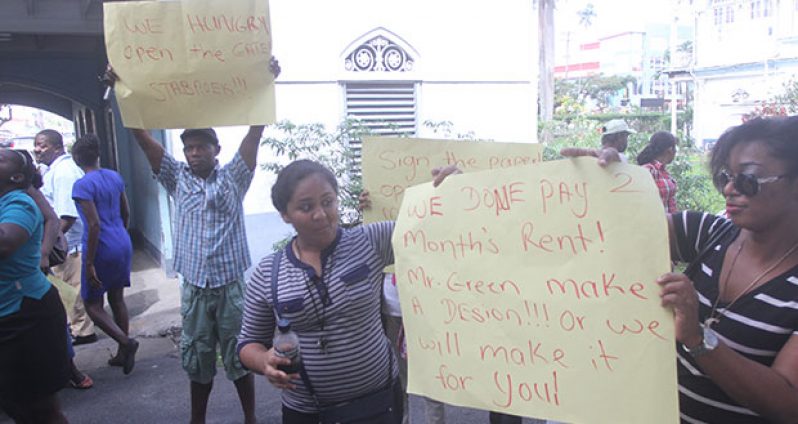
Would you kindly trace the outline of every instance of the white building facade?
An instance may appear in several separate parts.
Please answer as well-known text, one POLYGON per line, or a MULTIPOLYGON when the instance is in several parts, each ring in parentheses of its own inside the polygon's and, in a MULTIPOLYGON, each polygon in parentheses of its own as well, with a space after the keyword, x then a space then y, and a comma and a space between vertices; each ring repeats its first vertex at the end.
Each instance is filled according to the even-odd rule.
POLYGON ((783 84, 798 75, 798 0, 707 0, 693 3, 696 28, 693 75, 696 85, 694 124, 694 135, 699 145, 714 142, 728 127, 740 124, 743 116, 782 91, 783 84))
MULTIPOLYGON (((426 1, 418 0, 271 0, 270 5, 274 55, 280 61, 281 73, 276 83, 277 119, 296 123, 323 123, 330 132, 346 118, 358 118, 380 134, 437 137, 423 122, 449 121, 459 133, 473 132, 479 138, 500 141, 535 142, 537 130, 537 17, 532 2, 525 0, 504 0, 496 3, 447 0, 426 1)), ((245 203, 245 213, 274 213, 267 194, 275 177, 259 169, 245 203)), ((219 129, 223 144, 219 162, 224 163, 231 158, 244 132, 242 128, 219 129)), ((182 157, 177 130, 167 135, 175 156, 182 157)), ((260 153, 262 162, 269 159, 270 150, 263 148, 260 153)))

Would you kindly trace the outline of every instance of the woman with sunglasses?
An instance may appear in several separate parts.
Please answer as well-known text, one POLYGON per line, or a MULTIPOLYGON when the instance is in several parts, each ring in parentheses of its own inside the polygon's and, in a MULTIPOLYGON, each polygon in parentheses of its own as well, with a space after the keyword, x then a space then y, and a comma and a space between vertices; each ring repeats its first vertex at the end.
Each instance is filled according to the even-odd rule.
POLYGON ((666 131, 658 131, 652 135, 647 145, 638 155, 636 159, 638 164, 646 168, 651 174, 657 186, 666 212, 671 213, 677 212, 676 199, 677 184, 675 180, 669 173, 666 168, 675 158, 677 147, 677 140, 674 135, 666 131))
MULTIPOLYGON (((797 116, 780 119, 755 119, 727 130, 713 148, 710 165, 716 186, 726 199, 726 218, 694 211, 668 215, 671 253, 675 260, 692 263, 686 274, 670 273, 660 277, 662 306, 673 308, 677 343, 681 422, 692 423, 798 423, 798 120, 797 116)), ((602 166, 620 159, 611 148, 600 151, 572 148, 561 151, 564 156, 597 156, 602 166)))

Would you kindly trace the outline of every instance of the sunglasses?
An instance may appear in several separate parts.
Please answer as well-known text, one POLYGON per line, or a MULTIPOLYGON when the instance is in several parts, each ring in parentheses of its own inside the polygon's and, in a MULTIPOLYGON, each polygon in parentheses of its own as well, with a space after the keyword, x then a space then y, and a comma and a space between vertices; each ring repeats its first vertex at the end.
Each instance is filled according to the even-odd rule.
POLYGON ((731 182, 736 191, 743 195, 750 197, 756 195, 759 191, 762 184, 771 183, 788 176, 788 174, 759 178, 752 174, 740 173, 736 175, 732 175, 727 170, 723 170, 713 177, 713 181, 716 188, 721 192, 728 183, 731 182))

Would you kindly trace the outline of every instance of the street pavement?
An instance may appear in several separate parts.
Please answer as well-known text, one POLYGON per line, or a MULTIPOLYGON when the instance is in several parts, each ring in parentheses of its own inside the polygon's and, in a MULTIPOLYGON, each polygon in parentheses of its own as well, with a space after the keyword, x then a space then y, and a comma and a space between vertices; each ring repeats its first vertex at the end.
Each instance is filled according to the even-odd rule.
MULTIPOLYGON (((76 365, 94 379, 94 387, 87 390, 65 389, 58 393, 64 412, 70 422, 80 424, 187 423, 189 418, 189 382, 181 367, 178 347, 180 328, 179 294, 177 278, 168 278, 161 268, 145 253, 137 250, 134 255, 131 289, 126 290, 126 301, 131 316, 130 331, 140 342, 135 369, 126 377, 120 368, 107 366, 107 360, 116 352, 116 343, 98 330, 100 340, 93 344, 76 346, 76 365)), ((243 422, 243 416, 234 386, 224 375, 224 369, 220 367, 216 377, 208 408, 207 424, 230 424, 243 422)), ((260 424, 280 424, 280 393, 261 376, 256 376, 256 412, 260 424)), ((457 424, 488 423, 488 412, 447 406, 447 422, 457 424)), ((411 395, 411 423, 424 424, 423 400, 411 395)), ((12 423, 10 419, 0 411, 0 424, 12 423)))

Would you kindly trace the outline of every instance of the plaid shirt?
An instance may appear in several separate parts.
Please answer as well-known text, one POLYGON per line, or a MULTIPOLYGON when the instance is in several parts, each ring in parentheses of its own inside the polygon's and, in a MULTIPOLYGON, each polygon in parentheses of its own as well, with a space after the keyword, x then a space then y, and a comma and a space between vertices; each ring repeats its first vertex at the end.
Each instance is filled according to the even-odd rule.
POLYGON ((157 178, 174 200, 176 227, 174 234, 175 248, 175 270, 182 275, 187 282, 198 287, 213 288, 220 287, 242 278, 244 272, 251 264, 245 229, 242 201, 255 173, 245 163, 239 153, 224 168, 218 165, 206 180, 194 175, 186 163, 176 161, 173 157, 165 153, 162 160, 157 178))
POLYGON ((677 190, 677 186, 676 182, 665 168, 665 165, 655 159, 651 162, 643 165, 651 174, 657 186, 666 212, 669 213, 679 212, 676 205, 675 195, 677 190))

